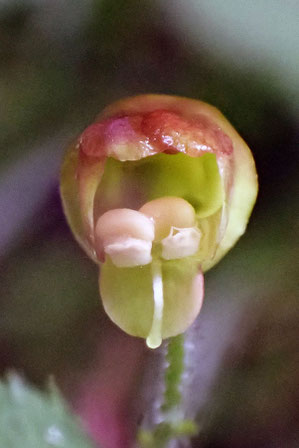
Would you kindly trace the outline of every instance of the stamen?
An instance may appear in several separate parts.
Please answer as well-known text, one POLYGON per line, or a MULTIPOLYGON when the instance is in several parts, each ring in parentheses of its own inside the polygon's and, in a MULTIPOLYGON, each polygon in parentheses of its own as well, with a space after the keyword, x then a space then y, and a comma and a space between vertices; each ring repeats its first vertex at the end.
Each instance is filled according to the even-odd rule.
POLYGON ((178 259, 194 255, 198 251, 201 237, 201 232, 196 227, 184 228, 178 228, 172 226, 170 233, 167 237, 162 240, 162 257, 167 260, 178 259))
POLYGON ((105 254, 110 255, 112 262, 118 267, 129 267, 145 265, 151 262, 151 254, 152 242, 154 238, 154 224, 152 219, 135 210, 123 208, 124 209, 113 209, 108 211, 99 217, 95 229, 95 247, 99 260, 105 261, 105 254))
POLYGON ((164 303, 163 292, 163 283, 161 266, 161 262, 157 259, 152 261, 153 294, 154 304, 154 309, 152 325, 148 336, 146 340, 147 346, 152 349, 158 348, 162 342, 162 323, 164 303))

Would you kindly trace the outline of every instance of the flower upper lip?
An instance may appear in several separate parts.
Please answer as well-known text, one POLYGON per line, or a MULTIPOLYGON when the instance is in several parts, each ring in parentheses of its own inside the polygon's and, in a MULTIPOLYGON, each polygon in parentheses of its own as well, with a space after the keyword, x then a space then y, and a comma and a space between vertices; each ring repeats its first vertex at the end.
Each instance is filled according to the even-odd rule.
POLYGON ((162 152, 171 153, 182 152, 192 157, 200 156, 207 152, 215 153, 216 157, 231 156, 233 152, 232 140, 216 125, 203 115, 198 115, 192 118, 186 118, 175 112, 162 109, 140 114, 126 115, 107 118, 93 124, 86 129, 81 136, 79 142, 81 152, 87 156, 99 158, 109 156, 117 158, 122 155, 122 145, 134 145, 137 159, 162 152))
MULTIPOLYGON (((221 239, 226 227, 227 219, 227 208, 233 184, 233 147, 232 140, 222 130, 219 125, 214 123, 207 116, 198 114, 186 117, 174 110, 158 109, 147 112, 112 116, 101 120, 88 127, 81 135, 79 139, 80 158, 81 162, 78 166, 78 176, 86 178, 87 172, 91 171, 97 184, 94 168, 99 161, 104 161, 109 157, 122 161, 136 161, 159 153, 174 154, 182 153, 192 157, 199 157, 208 153, 215 154, 224 194, 223 212, 221 222, 221 239)), ((90 217, 89 222, 85 219, 92 236, 93 230, 92 216, 90 217)), ((83 192, 83 202, 85 201, 83 192)))

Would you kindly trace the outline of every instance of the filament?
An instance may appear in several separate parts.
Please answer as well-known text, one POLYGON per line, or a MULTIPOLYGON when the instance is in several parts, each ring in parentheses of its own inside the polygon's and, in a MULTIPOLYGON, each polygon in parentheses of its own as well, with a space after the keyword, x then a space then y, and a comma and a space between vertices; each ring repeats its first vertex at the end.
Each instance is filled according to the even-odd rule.
POLYGON ((148 347, 153 349, 159 347, 162 342, 162 323, 164 302, 163 293, 163 284, 161 264, 160 260, 153 260, 152 265, 153 294, 154 304, 154 309, 152 325, 148 336, 146 340, 146 343, 148 347))

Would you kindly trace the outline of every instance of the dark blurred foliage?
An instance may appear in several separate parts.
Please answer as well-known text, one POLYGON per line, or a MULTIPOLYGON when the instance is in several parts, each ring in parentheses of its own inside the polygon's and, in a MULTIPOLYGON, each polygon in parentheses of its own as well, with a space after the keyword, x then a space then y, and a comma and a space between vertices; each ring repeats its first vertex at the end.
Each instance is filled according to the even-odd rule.
MULTIPOLYGON (((196 49, 169 23, 170 19, 158 1, 135 0, 69 1, 19 1, 0 3, 0 198, 7 189, 18 197, 22 189, 22 202, 0 202, 1 227, 5 226, 12 231, 0 237, 1 265, 0 308, 0 363, 2 372, 12 367, 22 370, 32 380, 40 384, 53 372, 69 395, 74 379, 93 366, 98 344, 107 348, 107 338, 116 331, 102 312, 97 289, 97 270, 74 242, 63 217, 58 192, 58 163, 70 136, 78 134, 105 105, 120 97, 147 92, 175 94, 201 99, 219 107, 253 149, 260 180, 260 194, 247 234, 234 251, 206 279, 215 285, 213 291, 221 291, 223 284, 237 280, 238 287, 246 291, 246 300, 233 302, 244 309, 239 325, 250 328, 240 344, 235 334, 235 350, 227 353, 211 398, 211 409, 204 418, 203 433, 193 446, 212 448, 294 448, 298 416, 295 407, 297 393, 296 344, 299 334, 295 319, 298 306, 296 299, 297 260, 295 255, 297 194, 296 172, 298 137, 298 122, 284 97, 267 72, 246 71, 217 59, 205 42, 196 49), (36 172, 42 169, 41 196, 36 198, 36 172)), ((215 301, 207 289, 206 301, 215 301)), ((99 361, 99 371, 108 367, 99 361)), ((117 338, 113 337, 116 351, 118 346, 117 338)))

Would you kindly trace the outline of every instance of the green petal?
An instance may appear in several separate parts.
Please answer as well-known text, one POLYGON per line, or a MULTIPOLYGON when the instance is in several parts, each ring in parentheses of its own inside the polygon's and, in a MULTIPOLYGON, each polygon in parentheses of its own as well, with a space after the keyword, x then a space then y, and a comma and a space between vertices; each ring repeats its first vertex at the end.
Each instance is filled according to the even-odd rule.
POLYGON ((78 146, 74 143, 69 148, 65 156, 61 171, 61 178, 60 187, 63 209, 74 236, 81 246, 94 261, 98 262, 95 253, 93 245, 93 227, 94 197, 100 181, 104 168, 104 162, 101 160, 96 160, 92 163, 85 165, 79 164, 79 153, 78 146), (77 168, 80 166, 80 174, 77 168))
MULTIPOLYGON (((101 268, 100 277, 100 291, 105 310, 113 322, 129 334, 145 338, 149 335, 152 324, 154 307, 151 265, 131 268, 116 268, 108 258, 101 268)), ((164 306, 162 326, 162 337, 165 338, 179 334, 186 330, 191 324, 199 313, 203 297, 203 279, 198 267, 198 264, 193 258, 178 260, 162 262, 162 274, 164 298, 164 306)))

